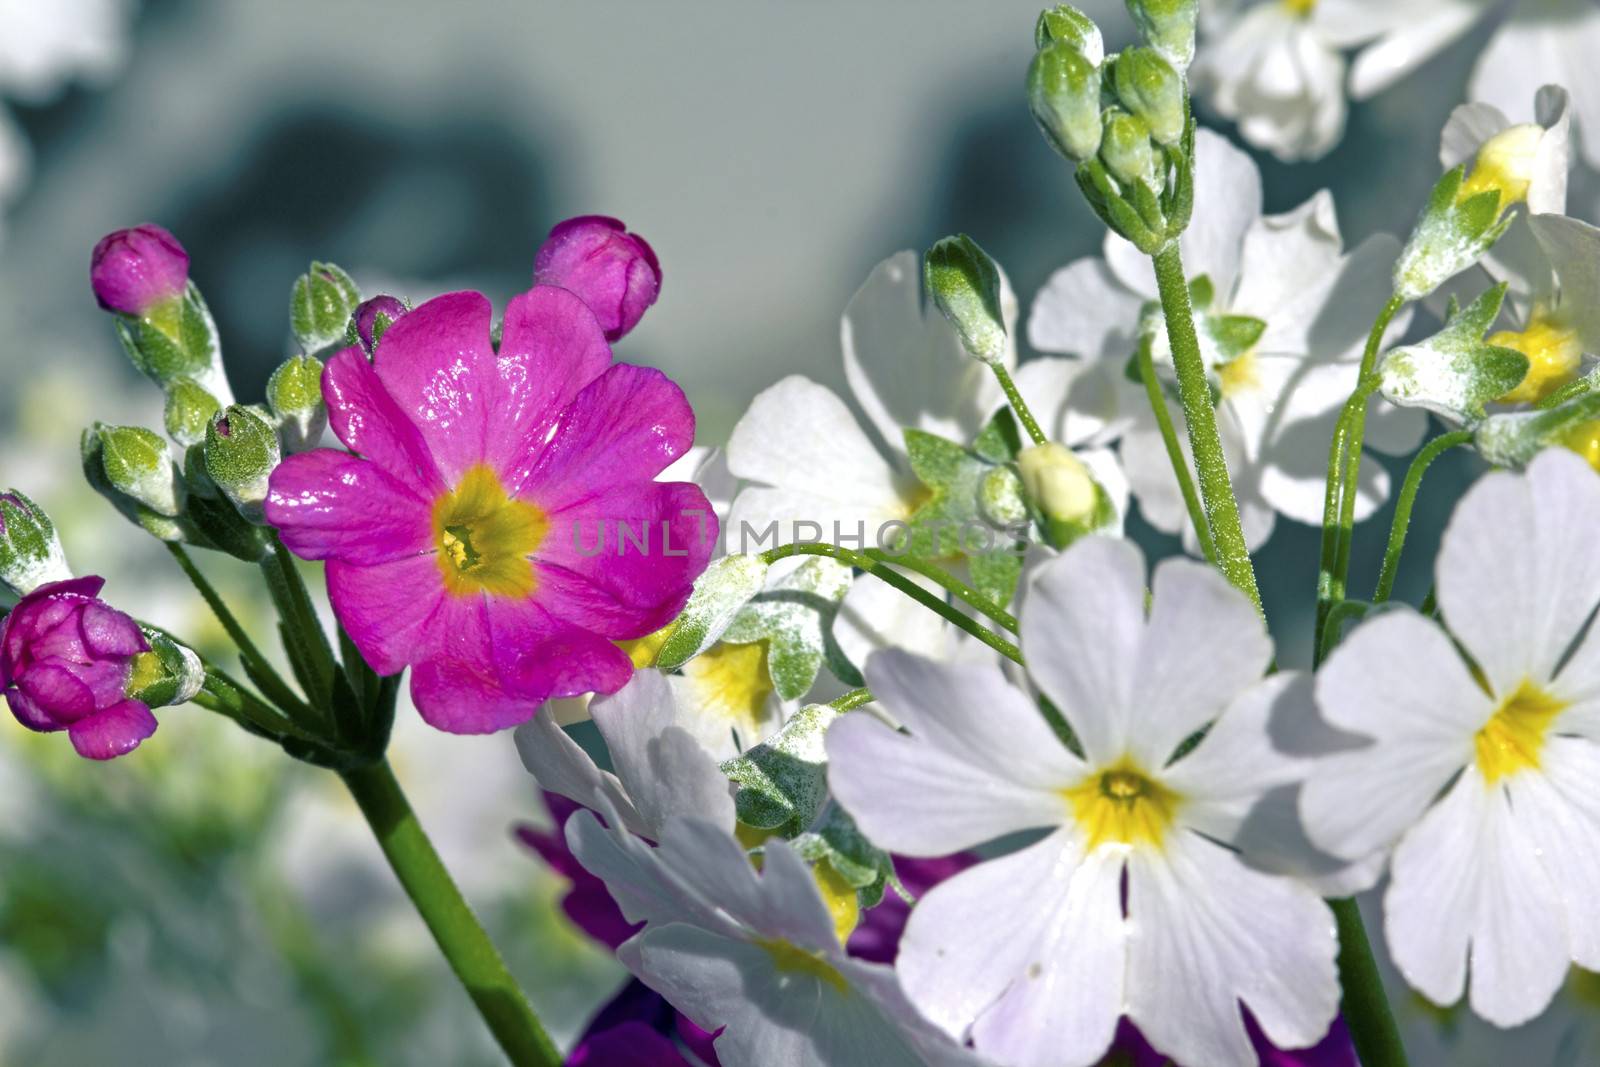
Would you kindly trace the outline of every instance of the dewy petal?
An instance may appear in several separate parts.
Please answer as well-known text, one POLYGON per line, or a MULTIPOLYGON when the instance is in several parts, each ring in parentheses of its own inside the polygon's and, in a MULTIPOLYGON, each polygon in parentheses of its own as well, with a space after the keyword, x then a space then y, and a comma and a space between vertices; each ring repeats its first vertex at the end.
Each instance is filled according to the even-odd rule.
POLYGON ((1530 840, 1520 830, 1506 789, 1489 788, 1475 766, 1469 767, 1444 798, 1403 838, 1391 861, 1391 883, 1385 897, 1385 925, 1392 958, 1409 983, 1438 1005, 1457 1002, 1470 965, 1470 1002, 1474 1013, 1501 1027, 1519 1026, 1544 1010, 1566 978, 1569 956, 1560 898, 1530 840))
POLYGON ((1143 298, 1118 281, 1105 261, 1097 257, 1084 257, 1054 272, 1034 299, 1027 324, 1029 342, 1040 351, 1073 355, 1089 361, 1108 359, 1124 362, 1136 351, 1138 321, 1143 298))
POLYGON ((972 1032, 978 1039, 978 1051, 1015 1067, 1095 1063, 1109 1045, 1122 1006, 1125 931, 1120 904, 1121 858, 1106 849, 1086 861, 1079 838, 1063 829, 1017 852, 978 865, 932 888, 912 911, 896 965, 907 994, 933 1023, 958 1040, 972 1032), (1030 1008, 1037 1013, 1024 1023, 1014 1013, 1030 1008))
POLYGON ((85 648, 96 657, 125 657, 148 651, 150 646, 139 627, 129 616, 96 599, 85 605, 78 619, 85 648))
POLYGON ((1273 646, 1262 619, 1249 600, 1211 566, 1176 558, 1163 561, 1155 570, 1150 614, 1138 647, 1137 666, 1127 707, 1127 734, 1133 756, 1148 770, 1164 767, 1181 743, 1220 715, 1241 692, 1262 677, 1273 656, 1273 646))
MULTIPOLYGON (((631 678, 634 669, 628 655, 611 640, 555 615, 538 602, 487 597, 484 606, 489 629, 488 653, 500 689, 518 694, 523 700, 538 704, 547 699, 571 697, 587 693, 613 693, 631 678)), ((524 712, 515 722, 523 722, 530 716, 524 712)))
POLYGON ((67 727, 70 740, 79 755, 89 759, 107 760, 130 752, 157 730, 157 720, 146 705, 134 700, 125 700, 78 720, 67 727))
POLYGON ((433 457, 413 419, 390 393, 359 347, 349 347, 334 356, 323 373, 322 390, 333 431, 347 447, 370 460, 403 485, 411 486, 421 496, 431 498, 446 489, 433 457))
POLYGON ((1539 453, 1522 476, 1498 471, 1484 476, 1460 500, 1444 533, 1436 570, 1439 602, 1446 624, 1483 670, 1495 694, 1509 695, 1526 679, 1542 685, 1548 681, 1600 599, 1600 552, 1594 551, 1593 532, 1600 527, 1600 479, 1578 455, 1558 448, 1539 453))
POLYGON ((430 506, 409 485, 402 483, 374 462, 338 450, 322 448, 286 457, 272 472, 265 508, 267 520, 278 529, 285 545, 300 558, 311 560, 336 560, 365 567, 434 551, 435 547, 430 506))
POLYGON ((650 481, 693 444, 695 417, 681 389, 659 370, 618 363, 587 385, 564 412, 554 432, 534 459, 509 477, 508 488, 513 494, 536 504, 548 514, 555 514, 600 494, 601 488, 650 481))
MULTIPOLYGON (((972 440, 995 410, 1004 404, 1004 397, 989 367, 967 354, 955 329, 935 306, 924 301, 920 257, 913 251, 900 251, 877 265, 847 306, 840 326, 845 376, 859 404, 890 450, 902 448, 902 428, 909 427, 963 442, 972 440)), ((1005 364, 1015 365, 1016 299, 1002 273, 1001 304, 1008 335, 1005 364)))
MULTIPOLYGON (((1238 284, 1231 297, 1221 292, 1228 312, 1258 317, 1267 323, 1258 345, 1262 351, 1307 353, 1311 328, 1339 278, 1342 255, 1342 242, 1332 195, 1323 189, 1289 212, 1259 217, 1243 235, 1238 284)), ((1358 341, 1368 325, 1351 321, 1358 341)), ((1378 297, 1378 305, 1387 295, 1387 291, 1378 297)), ((1370 315, 1371 302, 1363 308, 1370 315)), ((1387 288, 1387 275, 1381 283, 1387 288)))
POLYGON ((469 469, 485 462, 490 423, 496 416, 492 406, 499 390, 495 355, 490 345, 491 305, 482 294, 468 291, 446 294, 425 302, 387 328, 374 352, 373 365, 378 379, 419 430, 446 482, 456 484, 469 469))
POLYGON ((1338 1009, 1340 993, 1335 964, 1337 941, 1332 913, 1312 891, 1298 882, 1250 870, 1232 852, 1195 834, 1183 832, 1170 837, 1164 851, 1134 850, 1128 858, 1128 1015, 1153 1045, 1178 1062, 1199 1067, 1251 1063, 1256 1060, 1240 1011, 1241 1000, 1274 1045, 1296 1049, 1314 1044, 1325 1034, 1338 1009))
POLYGON ((1132 694, 1140 664, 1138 653, 1144 635, 1145 565, 1141 550, 1129 541, 1092 536, 1083 538, 1057 559, 1042 564, 1033 574, 1021 626, 1021 642, 1030 675, 1074 729, 1091 764, 1110 764, 1125 754, 1129 739, 1132 694))
POLYGON ((1388 846, 1413 824, 1455 773, 1474 760, 1474 733, 1489 719, 1494 706, 1473 680, 1451 642, 1436 625, 1407 609, 1400 609, 1359 625, 1337 648, 1316 675, 1316 699, 1322 714, 1333 727, 1374 739, 1373 744, 1332 755, 1313 764, 1301 797, 1301 809, 1312 841, 1346 859, 1359 859, 1388 846))
POLYGON ((905 735, 870 717, 847 716, 834 723, 827 736, 830 784, 837 799, 853 815, 866 834, 883 847, 913 855, 943 855, 1017 831, 1063 824, 1070 818, 1069 802, 1058 792, 1083 777, 1083 765, 1056 739, 1036 707, 992 665, 943 665, 895 649, 876 654, 867 662, 866 679, 878 702, 910 732, 905 735))
POLYGON ((381 675, 395 674, 430 651, 430 643, 439 632, 430 625, 447 598, 437 559, 430 555, 405 557, 375 566, 361 566, 330 559, 326 567, 329 598, 337 617, 369 665, 381 675))
POLYGON ((1549 737, 1540 755, 1540 773, 1520 775, 1507 783, 1512 802, 1511 819, 1518 832, 1534 844, 1560 902, 1572 961, 1588 971, 1600 970, 1600 909, 1594 906, 1594 887, 1600 884, 1600 746, 1585 738, 1549 737))

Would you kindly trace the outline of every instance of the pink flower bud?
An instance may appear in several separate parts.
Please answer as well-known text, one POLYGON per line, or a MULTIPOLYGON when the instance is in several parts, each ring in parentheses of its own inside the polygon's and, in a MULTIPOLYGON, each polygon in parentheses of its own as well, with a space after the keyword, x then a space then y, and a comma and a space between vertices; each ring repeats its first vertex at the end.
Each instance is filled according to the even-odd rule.
POLYGON ((628 232, 620 220, 603 216, 581 216, 562 222, 553 229, 535 257, 534 284, 560 286, 578 295, 596 316, 608 341, 615 341, 630 331, 658 297, 662 272, 653 250, 643 238, 628 232))
POLYGON ((358 343, 370 357, 388 327, 408 312, 407 306, 398 298, 388 295, 379 295, 363 302, 356 307, 351 320, 351 330, 355 336, 346 338, 351 343, 358 343))
POLYGON ((87 758, 105 760, 129 752, 156 730, 157 722, 147 705, 126 695, 135 657, 151 648, 135 621, 97 598, 104 580, 94 576, 46 584, 23 597, 0 625, 0 688, 17 720, 27 727, 44 733, 66 729, 77 752, 87 758))
POLYGON ((98 302, 103 309, 141 317, 153 306, 183 294, 188 280, 189 256, 174 236, 162 227, 147 223, 130 229, 118 230, 101 239, 93 249, 89 279, 98 302))

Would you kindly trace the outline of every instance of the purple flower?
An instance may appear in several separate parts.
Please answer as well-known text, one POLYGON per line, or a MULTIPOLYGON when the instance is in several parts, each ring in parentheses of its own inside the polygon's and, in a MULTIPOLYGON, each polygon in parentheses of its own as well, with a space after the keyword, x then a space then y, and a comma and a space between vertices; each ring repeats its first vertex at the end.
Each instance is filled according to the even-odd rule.
POLYGON ((628 232, 622 221, 604 216, 580 216, 565 221, 555 226, 535 257, 534 284, 560 286, 578 295, 594 313, 609 341, 615 341, 629 332, 658 297, 662 272, 653 250, 643 238, 628 232))
POLYGON ((670 1039, 642 1022, 630 1021, 607 1030, 585 1037, 566 1060, 566 1067, 688 1067, 688 1063, 670 1039))
POLYGON ((147 222, 136 227, 116 231, 104 237, 96 245, 91 256, 90 281, 101 308, 133 316, 142 316, 155 306, 179 296, 185 291, 188 279, 189 256, 174 236, 162 227, 147 222))
POLYGON ((351 323, 356 340, 369 355, 373 352, 386 329, 409 311, 403 301, 391 295, 378 295, 359 304, 353 313, 351 323))
POLYGON ((652 634, 676 616, 710 557, 718 529, 705 495, 693 484, 653 480, 693 442, 694 415, 680 389, 658 370, 613 363, 595 318, 577 297, 561 288, 541 286, 510 301, 497 350, 490 344, 491 305, 475 291, 443 295, 412 310, 385 331, 370 363, 359 346, 342 350, 327 364, 322 383, 332 428, 352 453, 324 448, 289 456, 272 474, 265 512, 292 552, 325 561, 333 610, 371 667, 386 676, 412 666, 411 695, 426 722, 455 733, 486 733, 526 722, 546 699, 618 690, 632 674, 632 662, 614 642, 652 634))
MULTIPOLYGON (((1361 1067, 1343 1017, 1336 1017, 1326 1036, 1311 1048, 1288 1051, 1277 1049, 1268 1041, 1251 1015, 1246 1011, 1245 1018, 1247 1030, 1261 1067, 1361 1067)), ((1174 1067, 1174 1061, 1153 1048, 1130 1020, 1125 1017, 1119 1021, 1116 1035, 1105 1062, 1123 1067, 1174 1067)))
POLYGON ((96 576, 46 584, 23 597, 0 625, 0 686, 15 717, 26 727, 43 733, 65 729, 79 755, 103 761, 129 752, 155 731, 158 723, 146 704, 125 696, 134 657, 149 650, 149 644, 133 620, 97 598, 105 580, 96 576))
POLYGON ((563 796, 549 791, 541 791, 544 801, 554 820, 554 828, 548 831, 529 825, 519 825, 515 831, 519 840, 538 854, 547 865, 571 884, 561 901, 561 908, 576 927, 613 951, 641 928, 643 924, 629 924, 602 881, 582 866, 567 846, 564 829, 568 818, 583 807, 563 796))

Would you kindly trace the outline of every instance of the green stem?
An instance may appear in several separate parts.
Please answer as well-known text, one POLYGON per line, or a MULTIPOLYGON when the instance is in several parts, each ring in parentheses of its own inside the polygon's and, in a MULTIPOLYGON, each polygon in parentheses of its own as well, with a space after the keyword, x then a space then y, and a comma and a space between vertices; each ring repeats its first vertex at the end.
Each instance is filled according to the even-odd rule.
POLYGON ((1190 520, 1205 558, 1213 564, 1217 562, 1216 550, 1205 515, 1192 478, 1187 459, 1184 455, 1155 371, 1150 343, 1146 340, 1140 343, 1137 356, 1140 375, 1189 515, 1190 520))
POLYGON ((990 365, 1007 398, 1010 405, 1035 446, 1045 444, 1047 439, 1020 393, 1006 368, 997 362, 990 365))
POLYGON ((310 740, 310 736, 290 719, 257 698, 219 668, 206 664, 203 687, 193 701, 206 709, 225 715, 243 725, 251 726, 280 740, 286 736, 293 736, 303 740, 310 740))
POLYGON ((1344 531, 1337 520, 1342 508, 1342 486, 1347 464, 1352 425, 1358 408, 1378 385, 1374 378, 1359 383, 1344 405, 1336 422, 1331 444, 1325 491, 1325 503, 1319 559, 1319 571, 1314 649, 1322 648, 1329 610, 1345 596, 1345 584, 1339 577, 1339 560, 1344 549, 1344 531))
POLYGON ((342 777, 372 829, 390 865, 428 927, 440 949, 514 1067, 559 1067, 563 1059, 429 841, 385 760, 361 769, 345 772, 342 777))
POLYGON ((1205 511, 1217 555, 1216 563, 1223 574, 1261 610, 1261 602, 1218 429, 1209 380, 1197 338, 1178 241, 1172 240, 1152 257, 1178 381, 1179 391, 1205 511))
POLYGON ((326 633, 316 612, 308 591, 291 555, 275 536, 268 555, 260 564, 270 594, 282 620, 285 645, 296 674, 315 706, 326 707, 332 698, 335 672, 339 669, 326 633))
POLYGON ((1362 1067, 1406 1067, 1407 1059, 1396 1022, 1384 991, 1380 974, 1355 900, 1346 898, 1328 902, 1336 918, 1339 937, 1338 969, 1342 993, 1341 1008, 1362 1067))
MULTIPOLYGON (((799 555, 823 556, 834 559, 873 575, 944 618, 989 647, 1020 664, 1023 660, 1017 646, 977 622, 894 570, 892 566, 909 566, 905 562, 874 550, 867 553, 860 553, 837 546, 819 542, 805 542, 783 545, 765 552, 760 557, 769 565, 779 560, 799 555)), ((994 607, 978 594, 985 603, 973 605, 993 617, 997 613, 1011 619, 1010 614, 994 607)))
POLYGON ((857 688, 846 693, 830 702, 830 706, 840 712, 848 712, 873 701, 873 695, 868 688, 857 688))
POLYGON ((1473 433, 1463 430, 1444 434, 1433 439, 1417 454, 1408 470, 1398 496, 1389 538, 1373 599, 1373 604, 1381 604, 1390 597, 1408 530, 1411 513, 1423 477, 1428 468, 1438 457, 1451 448, 1469 443, 1473 440, 1473 433))
POLYGON ((1572 399, 1585 395, 1594 389, 1595 381, 1592 371, 1590 374, 1570 382, 1554 391, 1533 405, 1535 410, 1547 410, 1558 406, 1572 399))

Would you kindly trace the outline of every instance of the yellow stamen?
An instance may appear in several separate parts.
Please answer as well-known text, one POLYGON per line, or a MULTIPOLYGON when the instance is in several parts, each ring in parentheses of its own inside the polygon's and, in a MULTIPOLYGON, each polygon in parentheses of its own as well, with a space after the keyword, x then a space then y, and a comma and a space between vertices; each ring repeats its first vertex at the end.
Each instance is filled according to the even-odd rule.
POLYGON ((1532 181, 1538 147, 1545 131, 1541 126, 1531 123, 1510 127, 1484 142, 1457 194, 1458 202, 1480 193, 1495 189, 1500 194, 1499 207, 1500 211, 1525 200, 1532 181))
POLYGON ((433 524, 438 550, 438 563, 447 591, 456 596, 482 593, 523 599, 532 593, 537 583, 530 557, 547 535, 549 523, 543 511, 531 503, 509 497, 493 470, 481 465, 470 469, 452 491, 440 498, 433 509, 433 524))
POLYGON ((1565 429, 1556 440, 1558 444, 1582 456, 1596 472, 1600 472, 1600 420, 1586 420, 1565 429))
POLYGON ((1576 330, 1558 314, 1550 314, 1536 308, 1527 327, 1523 332, 1499 331, 1486 338, 1488 344, 1513 349, 1527 355, 1530 367, 1521 383, 1497 399, 1505 403, 1536 402, 1575 379, 1581 362, 1582 344, 1576 330))
POLYGON ((767 641, 744 644, 718 642, 710 650, 684 664, 683 673, 692 682, 699 702, 706 712, 727 719, 734 728, 740 730, 748 743, 765 718, 766 702, 774 687, 769 674, 767 641))
POLYGON ((841 944, 845 943, 859 920, 859 900, 857 890, 841 877, 831 863, 823 859, 812 868, 813 875, 825 905, 833 921, 836 934, 841 944))
POLYGON ((1114 765, 1093 774, 1064 792, 1074 816, 1088 838, 1087 848, 1091 850, 1102 844, 1115 843, 1160 847, 1181 803, 1179 796, 1151 778, 1128 757, 1114 765))
POLYGON ((1510 697, 1504 701, 1475 737, 1477 764, 1486 782, 1492 785, 1501 779, 1525 770, 1538 770, 1548 728, 1566 704, 1525 680, 1510 697))
POLYGON ((1317 0, 1281 0, 1282 4, 1292 15, 1303 18, 1308 18, 1313 12, 1316 6, 1317 0))
POLYGON ((799 974, 819 979, 841 993, 847 993, 849 988, 846 980, 835 968, 815 953, 802 949, 788 942, 774 939, 762 939, 754 942, 760 947, 767 951, 779 972, 799 974))

